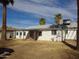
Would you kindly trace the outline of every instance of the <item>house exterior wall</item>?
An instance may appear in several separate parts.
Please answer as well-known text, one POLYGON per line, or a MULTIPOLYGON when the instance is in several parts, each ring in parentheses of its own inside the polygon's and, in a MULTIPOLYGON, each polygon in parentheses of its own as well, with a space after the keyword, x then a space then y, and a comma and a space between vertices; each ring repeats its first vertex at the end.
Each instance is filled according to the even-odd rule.
MULTIPOLYGON (((77 34, 76 30, 68 30, 67 33, 63 30, 64 31, 58 30, 57 29, 56 34, 52 34, 52 31, 51 30, 47 31, 43 30, 45 31, 41 31, 41 35, 37 37, 39 38, 37 40, 50 41, 63 41, 64 39, 67 40, 76 40, 76 32, 77 34)), ((7 39, 28 39, 30 33, 29 32, 29 31, 15 31, 13 32, 7 32, 7 39), (23 33, 25 32, 25 34, 23 33), (18 36, 17 34, 18 32, 18 36), (21 36, 20 34, 21 32, 21 36)), ((1 38, 1 31, 0 33, 0 40, 1 38)), ((35 37, 37 35, 36 33, 35 37)))
MULTIPOLYGON (((13 33, 14 32, 7 32, 7 36, 6 34, 7 39, 13 39, 14 38, 13 33)), ((0 40, 1 38, 1 31, 0 33, 0 40)))
POLYGON ((49 41, 62 41, 62 31, 61 30, 57 30, 56 33, 57 34, 52 34, 52 31, 42 31, 42 36, 40 36, 38 40, 42 40, 49 41))
POLYGON ((16 31, 15 36, 16 34, 16 39, 26 39, 27 35, 28 35, 28 31, 20 31, 16 31), (25 36, 24 33, 25 32, 25 36), (18 33, 18 34, 17 35, 17 33, 18 33))
POLYGON ((68 39, 72 40, 76 40, 76 37, 77 33, 76 35, 77 31, 75 30, 69 30, 65 37, 65 39, 70 40, 68 39))
POLYGON ((77 31, 75 30, 68 30, 67 33, 63 30, 64 31, 56 31, 61 33, 58 35, 57 33, 55 40, 55 41, 59 41, 70 40, 76 40, 76 37, 77 33, 76 35, 77 31))
POLYGON ((48 41, 52 41, 51 37, 52 39, 52 35, 51 31, 42 31, 42 35, 40 36, 39 36, 38 40, 48 41))
POLYGON ((7 32, 7 39, 14 39, 14 32, 7 32))
POLYGON ((71 40, 76 40, 76 30, 68 30, 68 33, 64 33, 66 32, 62 30, 57 30, 56 33, 56 35, 52 34, 52 31, 42 31, 42 36, 41 36, 37 39, 39 40, 52 41, 58 41, 71 40))
POLYGON ((54 38, 54 41, 62 41, 62 31, 61 30, 57 30, 56 34, 54 38))
POLYGON ((23 31, 16 31, 16 35, 15 33, 16 37, 16 39, 22 39, 23 37, 23 31), (19 34, 22 33, 21 35, 19 34))

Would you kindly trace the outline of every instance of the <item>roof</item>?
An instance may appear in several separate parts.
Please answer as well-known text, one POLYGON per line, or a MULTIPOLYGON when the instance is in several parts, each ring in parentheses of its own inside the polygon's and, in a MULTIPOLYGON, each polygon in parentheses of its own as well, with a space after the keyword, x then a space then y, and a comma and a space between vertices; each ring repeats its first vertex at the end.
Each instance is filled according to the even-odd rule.
POLYGON ((53 24, 48 24, 46 25, 42 25, 32 26, 25 29, 47 29, 51 27, 52 25, 53 24))
MULTIPOLYGON (((22 31, 35 30, 58 30, 56 29, 61 30, 61 29, 56 26, 58 25, 46 24, 48 25, 43 25, 31 26, 25 29, 16 29, 6 30, 9 31, 22 31)), ((73 22, 69 25, 68 26, 69 29, 76 28, 77 30, 77 22, 73 22)), ((0 29, 0 31, 1 31, 1 30, 0 29)))
POLYGON ((69 26, 68 24, 69 29, 70 27, 73 28, 73 27, 77 28, 77 22, 72 22, 69 26))

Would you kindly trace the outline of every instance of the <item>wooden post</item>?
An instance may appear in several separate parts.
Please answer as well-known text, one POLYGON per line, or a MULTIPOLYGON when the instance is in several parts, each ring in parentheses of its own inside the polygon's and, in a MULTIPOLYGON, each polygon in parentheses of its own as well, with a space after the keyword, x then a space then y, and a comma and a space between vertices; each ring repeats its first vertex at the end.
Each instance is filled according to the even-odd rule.
POLYGON ((79 0, 77 0, 77 50, 79 50, 79 0))
POLYGON ((36 40, 36 31, 34 31, 34 40, 36 40))
POLYGON ((6 14, 7 10, 5 2, 3 5, 3 15, 2 26, 2 37, 1 38, 3 41, 6 40, 6 14))

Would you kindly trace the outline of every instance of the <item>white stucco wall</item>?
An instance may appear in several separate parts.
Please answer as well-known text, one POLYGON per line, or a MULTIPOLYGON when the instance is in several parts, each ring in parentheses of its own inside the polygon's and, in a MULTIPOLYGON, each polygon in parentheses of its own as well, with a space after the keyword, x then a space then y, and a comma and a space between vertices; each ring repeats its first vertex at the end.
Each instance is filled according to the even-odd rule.
POLYGON ((16 31, 16 35, 15 33, 16 37, 16 39, 26 39, 28 32, 29 31, 21 31, 16 31), (19 34, 22 33, 22 35, 19 34), (18 36, 17 33, 17 32, 18 32, 18 36), (25 36, 24 33, 24 32, 25 32, 25 36))
MULTIPOLYGON (((37 37, 39 38, 37 40, 50 41, 61 41, 65 39, 68 40, 76 40, 76 29, 75 31, 73 30, 70 31, 70 29, 67 34, 63 31, 59 30, 57 30, 56 33, 56 35, 51 33, 53 32, 51 31, 42 31, 42 35, 37 37)), ((16 39, 26 39, 27 35, 29 31, 21 31, 16 31, 16 33, 18 32, 18 36, 17 33, 16 35, 16 39), (23 34, 20 36, 20 32, 23 34), (25 32, 25 36, 23 33, 25 32)))
POLYGON ((68 41, 68 39, 72 40, 76 40, 76 32, 77 34, 76 30, 70 30, 72 31, 68 31, 68 33, 66 35, 65 39, 67 39, 68 41))
MULTIPOLYGON (((13 39, 13 32, 8 32, 6 33, 7 35, 6 35, 7 39, 13 39), (11 35, 12 35, 12 36, 11 35), (11 36, 11 37, 10 36, 11 36)), ((1 32, 0 32, 0 39, 1 39, 1 32)))
POLYGON ((54 41, 62 41, 62 31, 61 30, 57 30, 56 37, 55 36, 54 41))
POLYGON ((70 31, 70 29, 66 35, 65 31, 58 30, 57 32, 56 30, 56 35, 54 35, 53 36, 52 31, 42 31, 42 36, 41 36, 37 39, 39 40, 52 41, 63 41, 64 39, 69 40, 76 40, 76 29, 75 31, 73 30, 70 31))
POLYGON ((42 36, 39 36, 38 40, 43 40, 48 41, 52 41, 52 38, 51 40, 52 36, 51 33, 52 35, 51 31, 42 31, 42 36))
POLYGON ((11 32, 7 32, 6 34, 8 34, 6 36, 8 40, 10 38, 11 32))
POLYGON ((23 38, 26 39, 27 35, 28 35, 28 31, 25 31, 26 34, 25 34, 23 38))

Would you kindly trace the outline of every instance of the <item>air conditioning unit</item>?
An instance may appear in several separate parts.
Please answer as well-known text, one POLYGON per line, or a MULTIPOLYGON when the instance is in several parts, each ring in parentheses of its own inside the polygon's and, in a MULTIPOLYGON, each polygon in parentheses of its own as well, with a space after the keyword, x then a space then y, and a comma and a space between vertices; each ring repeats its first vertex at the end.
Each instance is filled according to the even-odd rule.
POLYGON ((63 22, 64 25, 70 25, 71 22, 70 19, 64 19, 63 22))

